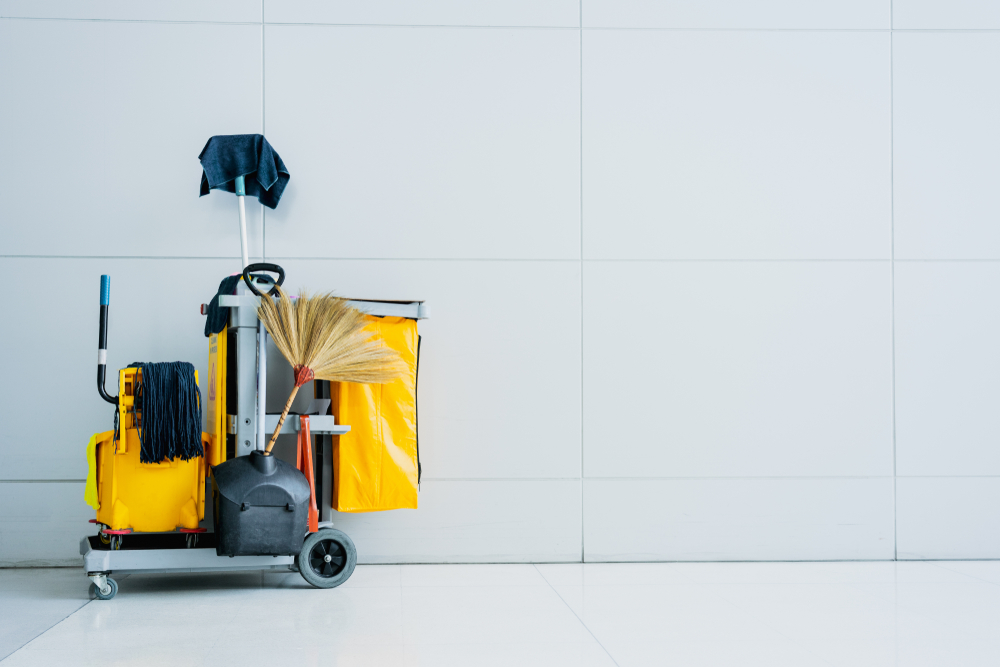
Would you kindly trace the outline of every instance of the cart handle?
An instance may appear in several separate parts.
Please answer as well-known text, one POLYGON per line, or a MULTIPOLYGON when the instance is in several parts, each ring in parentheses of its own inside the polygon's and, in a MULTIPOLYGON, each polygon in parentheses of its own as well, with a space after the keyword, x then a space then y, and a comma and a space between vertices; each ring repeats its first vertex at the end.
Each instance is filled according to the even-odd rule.
POLYGON ((278 274, 278 278, 274 286, 267 294, 272 295, 276 293, 276 287, 282 285, 285 278, 285 274, 283 268, 276 264, 270 263, 254 263, 246 266, 243 271, 243 279, 249 288, 256 296, 260 297, 265 296, 254 286, 249 274, 254 271, 264 271, 278 274))

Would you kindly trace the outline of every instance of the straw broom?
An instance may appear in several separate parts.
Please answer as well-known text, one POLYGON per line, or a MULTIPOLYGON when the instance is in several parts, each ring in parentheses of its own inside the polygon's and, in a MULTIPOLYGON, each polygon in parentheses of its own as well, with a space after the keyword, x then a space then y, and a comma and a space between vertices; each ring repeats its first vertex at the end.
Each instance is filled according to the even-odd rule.
POLYGON ((285 405, 275 430, 265 451, 269 454, 274 446, 299 388, 313 379, 363 383, 385 383, 401 376, 407 371, 407 366, 397 352, 372 339, 373 333, 363 331, 367 324, 364 314, 347 304, 346 300, 327 294, 312 296, 304 292, 293 302, 280 287, 276 287, 278 298, 276 302, 269 297, 262 298, 258 314, 279 351, 294 368, 295 385, 285 405))

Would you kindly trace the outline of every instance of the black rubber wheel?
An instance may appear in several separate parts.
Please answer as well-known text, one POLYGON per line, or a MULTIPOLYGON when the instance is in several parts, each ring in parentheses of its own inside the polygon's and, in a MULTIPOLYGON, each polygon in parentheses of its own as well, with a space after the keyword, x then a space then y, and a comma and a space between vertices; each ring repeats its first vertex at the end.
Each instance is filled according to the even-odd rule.
POLYGON ((115 597, 118 591, 118 583, 113 579, 109 577, 106 580, 110 590, 107 594, 102 593, 95 583, 92 582, 90 588, 91 595, 97 599, 104 600, 109 600, 115 597))
POLYGON ((342 531, 327 528, 309 535, 304 542, 302 549, 296 560, 302 577, 313 586, 320 588, 332 588, 343 584, 353 573, 357 560, 357 553, 353 541, 342 531))

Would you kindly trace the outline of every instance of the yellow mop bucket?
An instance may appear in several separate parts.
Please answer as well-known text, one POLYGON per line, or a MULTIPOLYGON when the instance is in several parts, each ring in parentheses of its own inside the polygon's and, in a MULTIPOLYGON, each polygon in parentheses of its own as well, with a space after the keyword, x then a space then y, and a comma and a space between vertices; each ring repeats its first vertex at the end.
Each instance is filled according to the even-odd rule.
MULTIPOLYGON (((148 392, 146 409, 135 400, 143 388, 143 366, 120 369, 118 396, 109 396, 104 387, 107 352, 107 320, 109 304, 110 276, 104 275, 101 282, 101 302, 97 383, 100 396, 117 407, 116 430, 95 435, 92 439, 93 451, 88 451, 88 459, 92 467, 84 497, 96 508, 96 522, 105 526, 107 531, 161 532, 182 529, 195 530, 204 515, 205 463, 203 453, 207 435, 200 429, 200 406, 188 401, 183 404, 190 421, 197 420, 199 439, 188 431, 185 438, 168 438, 166 442, 183 444, 181 452, 142 457, 141 422, 154 419, 153 398, 148 392), (151 463, 150 458, 162 459, 151 463)), ((154 365, 147 365, 147 380, 155 376, 154 365)), ((186 384, 188 392, 197 394, 197 390, 186 384)), ((194 371, 194 385, 198 383, 198 373, 194 371)))
POLYGON ((117 440, 113 430, 95 436, 96 477, 97 521, 112 530, 131 530, 139 532, 155 532, 172 531, 177 528, 196 529, 204 515, 205 466, 203 456, 182 461, 177 459, 145 464, 140 459, 140 437, 134 423, 135 416, 131 409, 138 368, 127 368, 120 371, 120 420, 117 440))

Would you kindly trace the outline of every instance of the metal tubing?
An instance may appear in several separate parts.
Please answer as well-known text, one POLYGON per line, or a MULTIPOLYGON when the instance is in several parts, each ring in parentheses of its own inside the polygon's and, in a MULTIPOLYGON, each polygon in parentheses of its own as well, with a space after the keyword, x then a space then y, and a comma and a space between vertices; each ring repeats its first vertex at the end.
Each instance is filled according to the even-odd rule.
POLYGON ((109 395, 105 389, 107 345, 108 311, 109 307, 110 275, 101 275, 99 332, 99 343, 97 377, 97 385, 100 396, 106 401, 114 405, 118 405, 118 399, 109 395))
POLYGON ((246 225, 246 219, 244 199, 245 197, 245 183, 244 176, 238 176, 235 180, 235 188, 238 200, 242 263, 241 268, 245 267, 249 264, 246 225))

